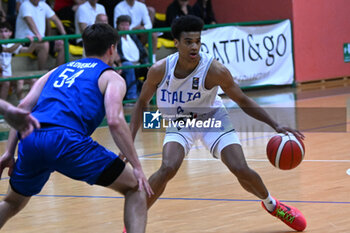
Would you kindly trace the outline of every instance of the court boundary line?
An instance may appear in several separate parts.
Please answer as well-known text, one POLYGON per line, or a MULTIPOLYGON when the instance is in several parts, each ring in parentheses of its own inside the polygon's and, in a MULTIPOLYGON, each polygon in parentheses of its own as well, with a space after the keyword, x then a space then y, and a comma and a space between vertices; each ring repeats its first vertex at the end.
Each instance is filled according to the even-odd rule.
MULTIPOLYGON (((219 198, 194 198, 188 197, 190 198, 166 197, 160 197, 159 200, 173 200, 194 201, 211 201, 232 202, 261 202, 261 200, 255 199, 241 199, 219 198)), ((42 197, 67 198, 65 197, 72 198, 87 198, 106 199, 124 199, 124 197, 120 196, 102 196, 96 195, 98 196, 80 195, 53 195, 39 194, 37 195, 32 196, 35 197, 42 197)), ((290 200, 280 200, 281 202, 296 203, 310 203, 315 204, 313 203, 320 204, 350 204, 350 201, 320 201, 290 200)), ((7 194, 0 194, 0 196, 4 196, 7 194)))

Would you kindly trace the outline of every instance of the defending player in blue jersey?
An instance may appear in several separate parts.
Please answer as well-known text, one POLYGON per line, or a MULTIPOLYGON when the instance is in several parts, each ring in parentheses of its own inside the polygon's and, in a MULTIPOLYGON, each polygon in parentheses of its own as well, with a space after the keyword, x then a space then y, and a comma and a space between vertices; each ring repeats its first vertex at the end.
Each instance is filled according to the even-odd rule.
POLYGON ((10 132, 7 149, 0 161, 1 169, 5 166, 9 167, 10 183, 9 192, 0 204, 0 228, 4 225, 7 220, 19 212, 28 202, 32 196, 39 193, 49 178, 52 172, 57 171, 73 179, 84 181, 91 185, 101 185, 119 192, 125 195, 125 222, 128 232, 145 232, 147 214, 146 201, 146 195, 152 195, 152 191, 144 174, 134 147, 130 131, 124 117, 122 102, 126 89, 124 80, 108 65, 114 61, 115 47, 118 36, 116 31, 107 24, 97 24, 87 27, 82 36, 87 58, 67 63, 49 72, 37 81, 29 93, 18 106, 31 112, 33 116, 37 118, 41 125, 41 129, 36 130, 26 138, 20 141, 18 151, 18 159, 14 164, 14 156, 17 140, 15 131, 10 132), (128 166, 115 154, 98 144, 90 136, 102 121, 105 115, 113 138, 118 147, 131 163, 133 170, 128 166))
MULTIPOLYGON (((163 144, 162 161, 161 167, 148 179, 155 193, 148 200, 148 208, 152 205, 163 192, 168 182, 174 177, 181 165, 184 158, 196 140, 200 140, 215 158, 219 158, 236 177, 243 188, 262 200, 262 205, 269 213, 278 218, 293 229, 300 231, 306 229, 306 220, 300 211, 294 207, 285 205, 270 195, 261 178, 255 171, 248 166, 238 137, 233 127, 229 116, 223 105, 221 98, 216 94, 219 86, 229 98, 234 101, 250 116, 267 124, 280 133, 291 132, 301 138, 305 137, 299 131, 279 124, 270 117, 268 113, 259 106, 250 98, 244 94, 234 80, 227 68, 207 54, 200 52, 201 42, 201 31, 203 27, 203 21, 196 16, 187 15, 173 20, 172 31, 175 45, 178 51, 159 61, 151 67, 134 110, 130 125, 132 134, 134 138, 142 122, 143 111, 156 91, 157 95, 157 108, 165 115, 172 116, 178 113, 189 116, 187 120, 197 119, 203 121, 214 119, 223 122, 222 128, 212 131, 190 127, 175 127, 167 128, 163 144)), ((175 122, 184 121, 180 118, 171 119, 175 122)))

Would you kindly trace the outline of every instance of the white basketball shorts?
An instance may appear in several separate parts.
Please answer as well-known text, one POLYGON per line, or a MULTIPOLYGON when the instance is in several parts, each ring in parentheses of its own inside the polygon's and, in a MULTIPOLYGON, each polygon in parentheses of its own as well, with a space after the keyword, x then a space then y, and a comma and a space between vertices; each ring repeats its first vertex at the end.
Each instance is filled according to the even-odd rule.
POLYGON ((221 122, 221 127, 218 128, 216 127, 205 128, 201 127, 170 127, 166 129, 166 133, 163 144, 164 145, 169 142, 176 142, 182 145, 186 156, 196 140, 200 140, 215 158, 220 158, 222 149, 229 145, 233 144, 237 144, 241 145, 240 141, 231 121, 228 115, 227 109, 220 108, 206 114, 199 115, 196 120, 200 121, 204 121, 208 120, 212 122, 215 121, 216 123, 221 122))

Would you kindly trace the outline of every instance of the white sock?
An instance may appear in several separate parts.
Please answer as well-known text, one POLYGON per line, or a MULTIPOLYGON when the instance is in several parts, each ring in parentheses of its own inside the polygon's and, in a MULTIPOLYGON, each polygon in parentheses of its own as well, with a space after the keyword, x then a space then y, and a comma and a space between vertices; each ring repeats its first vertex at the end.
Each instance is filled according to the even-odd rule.
POLYGON ((265 206, 268 211, 273 212, 275 208, 276 204, 276 202, 274 198, 273 199, 269 193, 268 196, 266 199, 262 199, 263 202, 265 206))

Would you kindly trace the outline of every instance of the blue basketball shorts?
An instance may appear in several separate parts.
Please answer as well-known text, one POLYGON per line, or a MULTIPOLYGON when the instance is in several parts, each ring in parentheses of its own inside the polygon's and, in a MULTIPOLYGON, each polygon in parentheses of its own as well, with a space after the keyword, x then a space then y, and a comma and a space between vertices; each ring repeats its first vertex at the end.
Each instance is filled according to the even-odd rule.
MULTIPOLYGON (((120 160, 117 155, 95 142, 91 137, 83 135, 73 130, 60 127, 48 127, 35 131, 19 143, 18 150, 18 155, 13 172, 10 178, 10 184, 13 190, 18 193, 25 196, 31 196, 39 193, 49 178, 51 173, 56 171, 76 180, 84 181, 91 185, 96 184, 100 176, 113 164, 115 169, 115 161, 120 160)), ((121 173, 124 168, 125 164, 119 162, 117 166, 122 167, 117 176, 121 173)))

